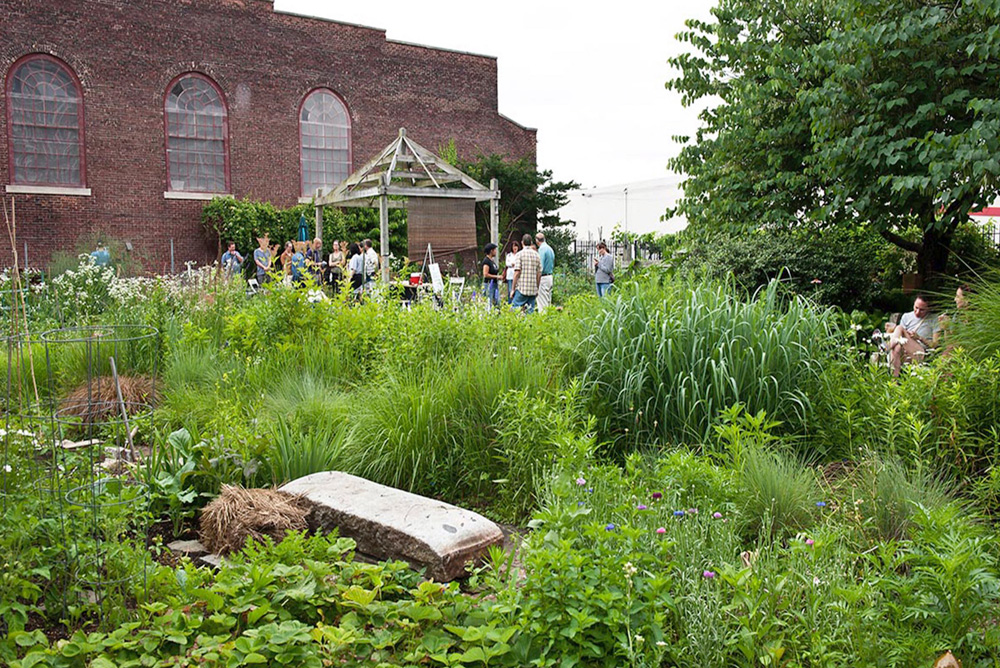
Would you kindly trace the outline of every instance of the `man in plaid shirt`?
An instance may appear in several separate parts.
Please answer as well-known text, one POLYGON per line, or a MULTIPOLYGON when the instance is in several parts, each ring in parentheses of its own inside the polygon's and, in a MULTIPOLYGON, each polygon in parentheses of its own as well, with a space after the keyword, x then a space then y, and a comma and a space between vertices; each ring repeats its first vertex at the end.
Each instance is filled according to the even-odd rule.
POLYGON ((533 239, 531 235, 525 234, 522 239, 523 247, 514 260, 514 275, 512 287, 514 291, 512 306, 515 310, 524 308, 529 314, 535 310, 537 297, 541 280, 542 266, 540 257, 533 245, 533 239))

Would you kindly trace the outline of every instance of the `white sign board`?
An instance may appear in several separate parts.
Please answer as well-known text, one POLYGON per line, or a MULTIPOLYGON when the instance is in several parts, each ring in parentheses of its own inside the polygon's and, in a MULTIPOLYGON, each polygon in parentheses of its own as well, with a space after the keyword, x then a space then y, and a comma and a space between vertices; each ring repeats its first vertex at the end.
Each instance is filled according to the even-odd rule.
POLYGON ((438 263, 431 263, 428 267, 431 276, 434 294, 442 295, 444 290, 443 280, 439 265, 438 263))

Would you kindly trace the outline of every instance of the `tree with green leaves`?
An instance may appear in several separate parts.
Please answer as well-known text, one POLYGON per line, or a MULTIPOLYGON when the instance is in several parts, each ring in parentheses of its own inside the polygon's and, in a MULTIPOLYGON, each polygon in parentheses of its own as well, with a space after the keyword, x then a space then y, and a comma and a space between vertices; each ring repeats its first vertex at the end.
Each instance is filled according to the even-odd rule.
MULTIPOLYGON (((527 158, 509 161, 502 156, 494 154, 489 156, 480 156, 474 161, 466 162, 459 160, 457 167, 481 183, 488 185, 493 178, 497 179, 501 193, 499 214, 500 222, 500 239, 502 245, 524 233, 533 233, 540 225, 548 230, 575 224, 571 221, 563 221, 556 211, 568 202, 568 192, 579 188, 579 184, 572 181, 553 181, 551 170, 538 170, 533 162, 527 158)), ((489 238, 489 201, 477 205, 477 236, 484 245, 489 238)))
POLYGON ((1000 1, 981 0, 720 0, 712 22, 690 21, 679 39, 692 45, 692 51, 670 60, 680 73, 666 85, 682 94, 683 104, 706 103, 695 138, 677 138, 686 144, 670 167, 686 174, 685 195, 672 213, 683 213, 693 225, 731 229, 871 224, 887 241, 916 253, 919 274, 926 276, 945 269, 955 229, 974 211, 989 204, 1000 195, 1000 26, 1000 1), (919 241, 908 240, 899 233, 914 224, 922 231, 919 241))

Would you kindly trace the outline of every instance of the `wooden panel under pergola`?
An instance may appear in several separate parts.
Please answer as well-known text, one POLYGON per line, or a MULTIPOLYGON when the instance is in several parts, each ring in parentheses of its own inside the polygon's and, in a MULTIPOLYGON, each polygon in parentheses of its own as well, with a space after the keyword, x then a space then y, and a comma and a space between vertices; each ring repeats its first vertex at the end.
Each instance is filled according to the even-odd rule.
POLYGON ((491 180, 490 187, 484 186, 438 156, 407 137, 405 128, 401 128, 396 139, 374 158, 352 174, 329 193, 317 196, 314 201, 317 213, 317 236, 322 237, 322 210, 324 206, 380 208, 380 250, 383 280, 388 280, 388 249, 389 245, 388 208, 407 207, 410 198, 429 198, 454 202, 454 206, 436 207, 432 205, 415 207, 421 212, 413 218, 418 228, 413 230, 408 219, 408 248, 410 238, 426 246, 425 238, 433 245, 435 239, 451 241, 441 250, 452 251, 469 246, 476 247, 474 202, 490 200, 490 235, 492 243, 498 243, 498 208, 500 193, 496 179, 491 180))

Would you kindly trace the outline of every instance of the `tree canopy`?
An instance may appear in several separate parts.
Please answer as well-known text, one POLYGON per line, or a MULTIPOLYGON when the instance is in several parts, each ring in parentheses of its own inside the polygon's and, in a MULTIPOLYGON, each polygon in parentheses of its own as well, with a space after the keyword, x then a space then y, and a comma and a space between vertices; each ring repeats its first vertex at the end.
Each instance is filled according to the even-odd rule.
POLYGON ((919 272, 924 275, 944 269, 955 229, 973 211, 990 204, 1000 193, 1000 116, 1000 1, 991 0, 722 0, 713 11, 714 22, 689 21, 679 39, 690 44, 693 50, 670 60, 680 73, 666 85, 681 93, 684 104, 707 103, 695 138, 678 137, 685 145, 670 167, 686 174, 685 195, 676 208, 695 225, 728 228, 817 226, 868 224, 894 244, 917 253, 919 272), (923 235, 916 243, 901 237, 900 231, 917 224, 923 235))

